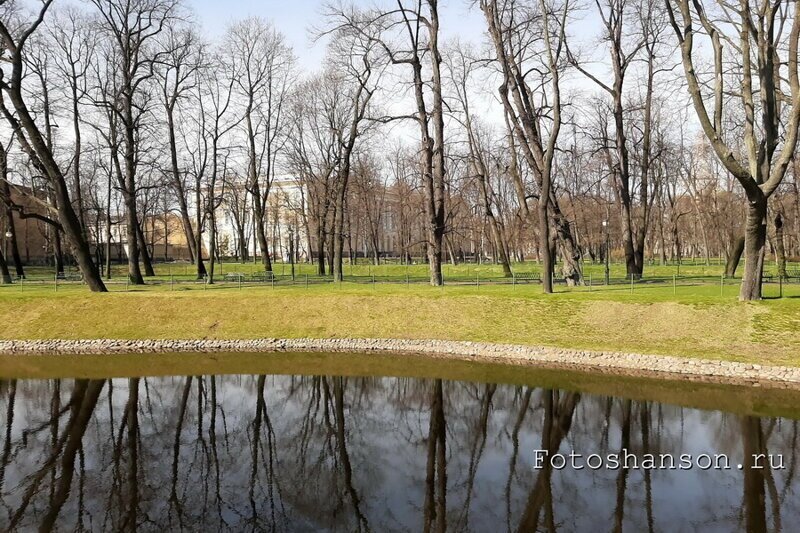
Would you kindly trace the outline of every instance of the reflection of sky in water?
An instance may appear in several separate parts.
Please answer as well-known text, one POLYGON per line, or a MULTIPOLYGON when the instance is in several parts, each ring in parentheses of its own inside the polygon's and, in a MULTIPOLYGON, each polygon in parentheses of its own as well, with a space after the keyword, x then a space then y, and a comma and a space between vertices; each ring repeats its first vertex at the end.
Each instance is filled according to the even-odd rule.
MULTIPOLYGON (((433 381, 389 378, 324 378, 269 376, 264 380, 263 407, 257 405, 258 378, 250 376, 215 377, 216 409, 212 401, 212 378, 192 378, 174 459, 177 432, 186 377, 152 378, 139 380, 136 486, 131 482, 133 469, 130 427, 122 423, 130 397, 128 379, 106 382, 91 413, 74 466, 74 476, 56 524, 70 530, 80 521, 86 529, 104 530, 121 528, 136 496, 136 522, 142 530, 207 527, 212 529, 355 530, 361 522, 362 529, 415 531, 423 528, 431 409, 435 388, 433 381), (337 411, 337 390, 342 390, 342 411, 337 411), (344 448, 337 434, 341 424, 344 429, 344 448)), ((796 422, 788 420, 751 420, 725 413, 559 392, 547 417, 543 390, 532 390, 525 409, 525 388, 446 382, 442 385, 446 427, 447 525, 450 530, 488 531, 517 530, 528 510, 535 508, 541 530, 547 527, 551 501, 553 525, 567 531, 611 530, 619 518, 627 530, 647 530, 649 514, 656 530, 730 531, 744 528, 747 513, 764 516, 768 527, 794 531, 800 515, 795 479, 790 470, 795 452, 796 422), (630 452, 642 453, 646 436, 650 453, 693 454, 729 453, 732 470, 652 470, 648 484, 643 470, 629 470, 623 485, 619 470, 555 470, 547 484, 543 472, 533 470, 534 450, 542 448, 542 433, 557 434, 560 453, 605 454, 620 452, 623 427, 627 426, 630 452), (744 472, 738 470, 744 437, 765 443, 765 452, 784 455, 787 469, 761 477, 745 492, 744 472), (758 486, 766 493, 764 505, 758 505, 758 486)), ((30 490, 52 451, 52 428, 48 423, 55 384, 51 381, 19 381, 17 385, 8 449, 3 443, 4 471, 0 505, 0 529, 6 529, 28 490, 33 496, 18 525, 22 531, 37 526, 49 510, 61 475, 60 454, 55 472, 46 471, 37 490, 30 490)), ((0 389, 1 429, 5 440, 10 390, 7 383, 0 389)), ((60 407, 67 407, 74 382, 61 381, 60 407)), ((68 437, 68 409, 60 418, 57 438, 68 437)))

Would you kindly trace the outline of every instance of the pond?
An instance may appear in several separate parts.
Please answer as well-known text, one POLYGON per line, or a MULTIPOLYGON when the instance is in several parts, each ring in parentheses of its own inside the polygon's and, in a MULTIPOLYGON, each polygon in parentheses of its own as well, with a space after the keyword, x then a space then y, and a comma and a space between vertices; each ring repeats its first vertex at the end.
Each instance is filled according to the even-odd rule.
POLYGON ((0 359, 0 447, 0 530, 43 530, 366 531, 737 531, 796 531, 800 521, 800 476, 797 472, 799 398, 797 392, 589 375, 571 372, 402 357, 317 354, 254 355, 97 357, 0 359))

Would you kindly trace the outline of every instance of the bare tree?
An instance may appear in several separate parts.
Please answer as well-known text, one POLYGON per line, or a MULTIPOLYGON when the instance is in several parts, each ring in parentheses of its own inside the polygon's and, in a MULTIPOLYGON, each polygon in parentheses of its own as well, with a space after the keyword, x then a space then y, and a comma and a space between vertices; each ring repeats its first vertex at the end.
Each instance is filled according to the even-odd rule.
POLYGON ((142 235, 141 222, 137 207, 137 172, 139 168, 141 153, 140 139, 143 118, 149 106, 148 97, 144 92, 146 83, 153 75, 154 63, 163 52, 154 49, 156 38, 178 17, 180 5, 179 0, 92 0, 102 22, 101 31, 108 37, 107 46, 111 49, 107 59, 114 61, 107 74, 116 77, 115 83, 107 88, 113 90, 102 95, 102 103, 122 132, 120 144, 123 162, 120 187, 125 203, 129 280, 134 284, 144 284, 139 262, 140 258, 144 259, 147 275, 154 275, 142 235))
POLYGON ((463 114, 463 125, 466 131, 470 172, 477 182, 480 198, 485 216, 488 221, 497 254, 505 277, 512 277, 509 259, 501 222, 495 214, 493 207, 493 193, 491 189, 489 153, 493 147, 489 146, 488 132, 482 131, 481 124, 473 115, 469 96, 471 81, 474 71, 481 63, 470 57, 472 52, 457 47, 448 59, 447 65, 452 83, 463 114))
MULTIPOLYGON (((31 163, 41 174, 52 189, 55 202, 51 209, 58 220, 41 216, 49 224, 66 235, 85 281, 92 291, 100 292, 106 290, 93 259, 78 216, 75 212, 65 176, 45 138, 39 126, 33 118, 23 94, 23 72, 27 42, 40 26, 53 0, 46 0, 41 7, 33 20, 29 22, 9 20, 4 16, 0 16, 0 37, 3 43, 3 58, 6 64, 10 66, 10 76, 6 77, 4 68, 0 70, 0 109, 15 135, 22 149, 29 158, 31 163), (7 96, 13 108, 13 112, 8 108, 2 95, 7 96)), ((5 15, 14 13, 10 10, 3 13, 5 15)), ((6 2, 1 2, 0 8, 5 7, 6 2)))
MULTIPOLYGON (((545 293, 552 293, 554 257, 550 246, 551 237, 550 226, 551 210, 561 242, 564 246, 565 278, 574 284, 582 281, 578 251, 574 244, 568 222, 563 218, 553 186, 553 167, 557 141, 562 123, 561 73, 564 68, 566 21, 571 8, 568 0, 562 4, 549 5, 543 0, 536 2, 517 0, 502 2, 495 0, 481 0, 480 5, 485 17, 501 74, 499 94, 510 128, 526 163, 534 174, 539 194, 537 205, 538 225, 543 267, 543 289, 545 293), (537 68, 525 67, 528 61, 536 62, 537 68)), ((528 195, 522 191, 520 201, 522 208, 528 210, 528 195)))
POLYGON ((334 90, 340 95, 343 106, 344 122, 343 127, 335 129, 337 142, 341 147, 337 164, 334 200, 334 233, 333 276, 335 281, 343 281, 344 275, 343 271, 345 204, 353 161, 353 155, 358 143, 368 125, 375 123, 367 121, 370 102, 377 88, 382 69, 376 66, 377 62, 378 38, 374 28, 360 21, 366 16, 352 9, 347 15, 333 18, 344 18, 346 22, 333 30, 333 39, 329 46, 328 68, 331 69, 331 80, 336 86, 334 90))
POLYGON ((227 147, 221 147, 221 139, 239 124, 230 115, 233 92, 235 66, 227 65, 220 53, 214 53, 210 56, 209 64, 204 71, 197 71, 201 79, 198 84, 197 100, 209 102, 203 108, 205 126, 202 134, 210 143, 210 169, 208 182, 206 186, 207 193, 205 211, 209 219, 209 258, 208 283, 213 284, 215 259, 217 252, 217 222, 216 213, 223 200, 225 183, 223 179, 227 163, 227 147))
POLYGON ((293 77, 294 57, 285 37, 267 21, 257 18, 249 18, 234 24, 228 29, 225 39, 225 54, 234 61, 238 69, 235 75, 237 93, 244 101, 243 121, 247 160, 246 189, 252 200, 255 230, 265 271, 272 271, 266 228, 267 222, 266 211, 267 201, 276 170, 276 163, 279 152, 285 142, 285 105, 293 77))
MULTIPOLYGON (((195 33, 189 28, 176 28, 170 27, 164 32, 163 53, 159 54, 155 69, 165 114, 169 144, 170 164, 168 174, 177 199, 183 227, 192 260, 195 264, 198 279, 205 278, 206 271, 202 258, 202 249, 201 228, 198 221, 193 229, 189 207, 189 192, 186 181, 187 169, 181 167, 179 159, 176 135, 176 116, 179 112, 179 103, 188 100, 191 92, 196 87, 198 70, 202 68, 203 56, 203 49, 195 33)), ((193 130, 200 134, 201 142, 205 141, 204 123, 195 122, 193 130)), ((198 217, 203 211, 196 201, 196 213, 198 217)), ((202 99, 189 101, 194 105, 202 105, 202 99)), ((205 119, 202 109, 199 114, 200 122, 205 119)), ((195 187, 196 195, 199 195, 199 188, 195 187)))
POLYGON ((775 3, 764 0, 753 7, 751 0, 741 0, 737 9, 719 9, 720 13, 709 14, 701 3, 687 0, 666 0, 671 23, 680 46, 685 75, 694 108, 704 133, 722 164, 739 181, 747 197, 748 207, 745 234, 745 270, 739 296, 740 300, 756 300, 762 297, 762 279, 766 240, 767 202, 782 182, 795 150, 800 122, 800 81, 798 77, 798 38, 800 34, 800 11, 795 4, 775 3), (725 62, 726 48, 739 52, 741 64, 735 61, 735 79, 742 82, 738 100, 745 119, 744 133, 745 153, 740 155, 731 148, 731 140, 723 125, 723 107, 736 105, 734 99, 725 99, 725 70, 731 67, 725 62), (699 23, 711 42, 714 58, 713 95, 705 94, 701 80, 695 66, 695 22, 699 23), (789 94, 784 93, 783 84, 788 78, 789 94), (756 111, 760 111, 760 120, 756 120, 756 111), (713 112, 709 113, 709 104, 713 105, 713 112))
MULTIPOLYGON (((295 174, 308 196, 308 216, 311 228, 316 236, 317 274, 325 275, 325 253, 329 230, 329 214, 332 210, 335 176, 342 147, 336 132, 344 128, 340 111, 342 95, 338 91, 338 87, 330 71, 325 71, 318 76, 297 85, 296 90, 293 95, 290 113, 293 127, 287 150, 289 167, 295 174)), ((311 243, 309 243, 309 253, 313 255, 311 243)))
POLYGON ((395 8, 377 9, 355 18, 346 10, 332 9, 333 14, 342 20, 342 25, 347 25, 366 36, 371 36, 384 52, 392 65, 408 67, 411 71, 411 77, 415 106, 414 113, 395 115, 384 120, 409 119, 415 121, 420 131, 420 170, 426 217, 427 251, 431 285, 438 286, 443 283, 442 272, 443 243, 446 230, 446 178, 443 85, 441 66, 439 4, 438 0, 398 0, 395 8))

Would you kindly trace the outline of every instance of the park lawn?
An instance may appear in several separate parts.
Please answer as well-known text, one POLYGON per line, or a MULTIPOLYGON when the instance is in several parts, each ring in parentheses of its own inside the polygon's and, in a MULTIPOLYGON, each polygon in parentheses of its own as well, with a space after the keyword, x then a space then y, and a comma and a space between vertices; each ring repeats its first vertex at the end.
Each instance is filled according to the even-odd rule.
MULTIPOLYGON (((386 262, 379 265, 370 265, 362 259, 359 263, 353 265, 348 262, 344 264, 344 276, 369 277, 373 276, 403 279, 408 276, 414 279, 426 279, 430 276, 428 266, 420 262, 410 265, 386 262)), ((647 265, 645 269, 645 276, 649 278, 694 277, 718 278, 724 271, 724 263, 720 258, 714 258, 707 264, 699 260, 685 260, 683 264, 647 265)), ((477 264, 473 263, 461 263, 457 265, 446 263, 442 266, 445 280, 455 280, 494 279, 502 277, 502 266, 492 263, 477 264)), ((184 262, 154 264, 155 277, 149 279, 159 281, 187 281, 196 278, 194 265, 184 262)), ((263 272, 263 264, 252 262, 243 263, 233 262, 227 262, 215 265, 215 276, 219 279, 230 273, 240 273, 248 276, 255 272, 263 272)), ((605 274, 605 266, 601 263, 587 263, 582 266, 586 278, 592 277, 596 285, 601 283, 605 274)), ((32 266, 25 269, 30 278, 53 281, 54 272, 53 267, 32 266)), ((535 262, 512 263, 512 270, 516 273, 541 273, 541 265, 535 262)), ((294 268, 297 276, 316 276, 316 266, 308 263, 297 263, 294 268)), ((625 263, 615 262, 610 265, 610 276, 615 279, 625 279, 625 263)), ((291 275, 291 265, 275 261, 273 268, 276 275, 282 277, 291 275)), ((113 268, 114 279, 118 281, 125 277, 127 270, 127 264, 115 264, 113 268)), ((774 274, 778 271, 774 261, 766 261, 765 272, 774 274)), ((800 270, 800 264, 791 262, 786 265, 789 270, 800 270)), ((743 264, 740 268, 740 274, 743 269, 743 264)))
POLYGON ((579 289, 543 296, 540 285, 508 286, 450 286, 439 288, 420 285, 368 285, 347 283, 340 285, 250 287, 240 290, 235 287, 176 289, 152 286, 129 292, 119 291, 93 295, 80 285, 62 286, 57 293, 51 287, 0 288, 0 339, 222 339, 328 337, 435 339, 481 341, 711 358, 752 363, 800 366, 800 286, 784 286, 784 298, 750 303, 737 302, 737 285, 677 287, 637 287, 632 294, 626 287, 579 289))

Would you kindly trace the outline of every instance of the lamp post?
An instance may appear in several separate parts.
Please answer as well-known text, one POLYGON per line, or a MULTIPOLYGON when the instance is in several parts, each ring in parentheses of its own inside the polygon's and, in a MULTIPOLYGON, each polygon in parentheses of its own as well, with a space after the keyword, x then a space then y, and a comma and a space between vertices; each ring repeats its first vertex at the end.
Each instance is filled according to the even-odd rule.
POLYGON ((604 229, 606 240, 606 248, 604 256, 605 258, 605 285, 609 285, 610 277, 609 255, 610 253, 610 240, 607 220, 603 220, 602 225, 604 229))
POLYGON ((8 249, 7 251, 8 244, 8 240, 12 238, 13 234, 9 228, 5 233, 4 236, 4 246, 3 253, 4 257, 8 258, 8 249))

